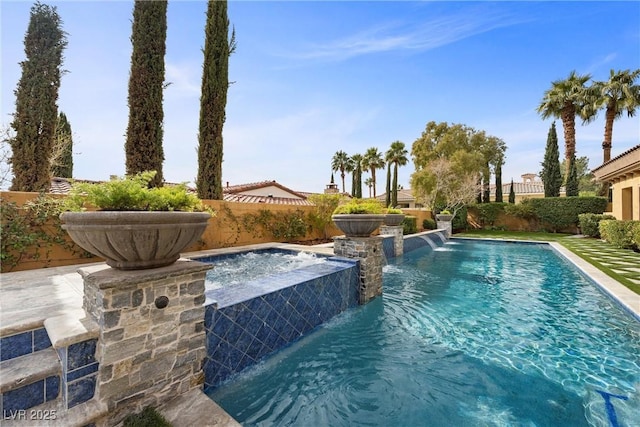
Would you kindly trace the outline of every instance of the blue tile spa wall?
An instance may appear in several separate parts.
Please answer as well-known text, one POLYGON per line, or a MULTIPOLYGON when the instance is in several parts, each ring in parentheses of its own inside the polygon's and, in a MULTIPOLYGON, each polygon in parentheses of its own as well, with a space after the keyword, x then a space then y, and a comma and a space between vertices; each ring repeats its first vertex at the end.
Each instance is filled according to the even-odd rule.
POLYGON ((207 299, 216 302, 206 307, 205 320, 207 355, 204 366, 205 378, 205 391, 214 388, 235 374, 295 341, 324 322, 349 308, 358 305, 359 265, 357 261, 340 258, 329 258, 326 263, 314 265, 234 287, 217 289, 207 295, 207 299))
POLYGON ((95 390, 98 368, 98 364, 95 358, 97 339, 93 339, 69 345, 69 347, 56 349, 62 364, 63 369, 62 378, 62 390, 67 409, 87 401, 93 397, 95 390))
POLYGON ((20 333, 13 335, 0 338, 0 361, 4 361, 28 354, 50 347, 52 346, 47 333, 44 328, 40 328, 20 333))
POLYGON ((446 238, 441 232, 434 231, 410 236, 405 238, 403 248, 404 253, 427 246, 432 248, 436 248, 445 244, 446 242, 446 238))
POLYGON ((58 397, 60 389, 60 376, 54 375, 19 388, 6 392, 2 394, 2 409, 4 418, 9 414, 17 414, 22 411, 55 399, 58 397))

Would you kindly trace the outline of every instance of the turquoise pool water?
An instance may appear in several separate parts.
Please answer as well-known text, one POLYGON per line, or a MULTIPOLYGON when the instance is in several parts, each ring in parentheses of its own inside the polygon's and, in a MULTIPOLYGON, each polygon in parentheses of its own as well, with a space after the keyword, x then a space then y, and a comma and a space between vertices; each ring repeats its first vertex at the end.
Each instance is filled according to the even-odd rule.
POLYGON ((385 266, 384 296, 341 315, 318 330, 212 392, 210 396, 243 425, 348 426, 633 426, 640 425, 640 323, 620 308, 546 245, 502 243, 456 240, 436 250, 427 249, 412 251, 385 266))

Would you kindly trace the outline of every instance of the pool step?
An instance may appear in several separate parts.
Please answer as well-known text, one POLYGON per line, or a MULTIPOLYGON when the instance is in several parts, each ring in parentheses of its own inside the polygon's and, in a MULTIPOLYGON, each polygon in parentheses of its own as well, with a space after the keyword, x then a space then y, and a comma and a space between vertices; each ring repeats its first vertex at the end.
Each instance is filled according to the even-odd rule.
POLYGON ((69 409, 65 409, 61 399, 57 399, 34 407, 21 412, 5 413, 5 417, 2 421, 2 427, 24 427, 28 425, 36 425, 39 427, 49 426, 68 427, 81 427, 91 425, 106 416, 108 412, 106 405, 99 403, 93 399, 69 409))
POLYGON ((0 362, 0 393, 2 401, 3 418, 18 411, 28 409, 33 407, 58 398, 60 394, 61 384, 61 366, 57 352, 50 347, 45 349, 0 362))

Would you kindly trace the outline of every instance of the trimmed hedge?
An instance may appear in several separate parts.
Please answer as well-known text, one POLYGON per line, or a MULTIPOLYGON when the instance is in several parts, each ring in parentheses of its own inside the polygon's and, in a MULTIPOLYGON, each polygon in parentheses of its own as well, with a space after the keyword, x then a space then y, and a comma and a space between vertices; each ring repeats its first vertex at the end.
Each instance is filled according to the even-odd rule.
POLYGON ((479 219, 482 226, 486 226, 493 227, 500 213, 504 212, 505 206, 509 205, 508 203, 494 202, 492 203, 485 203, 477 204, 474 206, 477 210, 479 215, 479 219))
POLYGON ((611 215, 606 215, 590 213, 587 213, 578 215, 579 221, 579 226, 581 230, 582 234, 586 235, 590 237, 600 238, 599 222, 603 220, 615 220, 616 218, 611 215))
POLYGON ((637 250, 640 250, 640 221, 633 221, 632 231, 631 232, 632 236, 632 240, 637 250))
POLYGON ((614 246, 619 248, 626 249, 640 248, 640 246, 637 246, 637 242, 634 238, 635 233, 640 221, 629 221, 607 220, 602 220, 599 224, 599 230, 603 239, 614 246))
POLYGON ((530 203, 536 216, 554 232, 572 227, 578 227, 578 215, 586 213, 602 214, 606 208, 608 202, 606 198, 602 197, 550 197, 548 198, 540 198, 530 199, 530 203))
POLYGON ((431 219, 427 218, 425 218, 422 223, 423 229, 428 230, 433 230, 437 228, 437 225, 435 221, 431 219))

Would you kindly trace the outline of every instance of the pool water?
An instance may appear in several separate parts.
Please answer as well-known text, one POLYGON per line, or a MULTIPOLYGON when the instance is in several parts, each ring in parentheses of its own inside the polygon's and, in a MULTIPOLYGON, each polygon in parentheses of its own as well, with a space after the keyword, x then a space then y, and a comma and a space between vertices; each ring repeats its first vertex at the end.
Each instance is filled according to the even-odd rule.
POLYGON ((342 314, 313 333, 210 393, 211 397, 243 425, 348 426, 640 426, 640 323, 608 298, 547 245, 455 240, 436 250, 422 249, 410 252, 384 266, 384 297, 342 314))
POLYGON ((210 290, 234 286, 252 281, 264 276, 286 272, 312 265, 326 262, 326 258, 309 252, 265 251, 252 251, 231 256, 202 258, 198 258, 199 261, 213 263, 213 268, 206 273, 206 289, 210 290))

